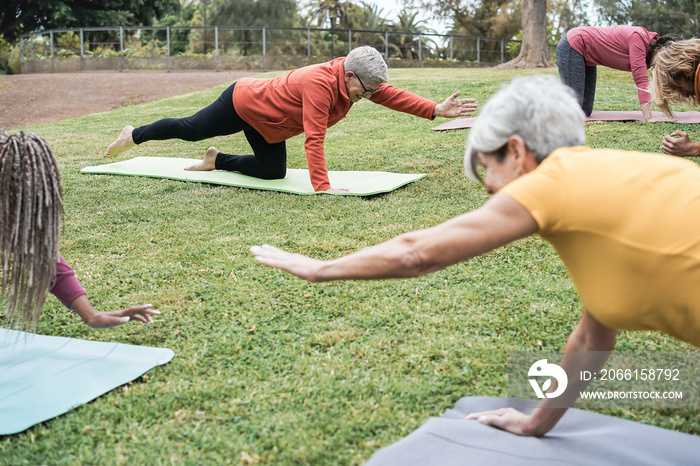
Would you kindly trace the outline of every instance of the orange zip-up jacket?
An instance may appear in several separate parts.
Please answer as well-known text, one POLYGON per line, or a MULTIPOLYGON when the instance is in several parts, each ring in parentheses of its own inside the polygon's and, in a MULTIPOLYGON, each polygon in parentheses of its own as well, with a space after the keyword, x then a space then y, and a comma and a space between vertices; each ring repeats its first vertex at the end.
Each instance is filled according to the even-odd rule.
MULTIPOLYGON (((317 192, 330 189, 324 154, 324 141, 327 129, 345 117, 352 106, 348 96, 344 78, 344 56, 325 63, 304 67, 275 78, 267 79, 243 78, 236 82, 233 94, 233 104, 239 116, 254 128, 270 143, 280 142, 305 132, 305 149, 312 186, 317 192)), ((380 91, 372 95, 370 100, 392 109, 433 120, 433 111, 437 103, 384 83, 380 91)))

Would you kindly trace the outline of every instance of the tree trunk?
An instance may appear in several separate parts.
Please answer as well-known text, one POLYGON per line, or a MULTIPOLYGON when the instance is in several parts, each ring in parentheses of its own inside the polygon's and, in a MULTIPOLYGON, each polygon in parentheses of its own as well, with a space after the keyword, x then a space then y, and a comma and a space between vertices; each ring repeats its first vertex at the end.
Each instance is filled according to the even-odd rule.
POLYGON ((550 58, 549 48, 547 42, 546 0, 523 0, 522 5, 522 41, 520 53, 515 59, 497 66, 494 68, 501 69, 542 68, 554 66, 550 58))

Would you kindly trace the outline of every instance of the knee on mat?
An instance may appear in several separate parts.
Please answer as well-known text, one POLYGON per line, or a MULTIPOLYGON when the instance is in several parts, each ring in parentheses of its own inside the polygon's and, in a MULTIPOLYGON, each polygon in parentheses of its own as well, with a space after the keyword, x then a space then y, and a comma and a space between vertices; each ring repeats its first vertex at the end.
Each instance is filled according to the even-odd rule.
POLYGON ((258 177, 267 180, 284 179, 286 175, 286 167, 279 169, 267 169, 258 177))

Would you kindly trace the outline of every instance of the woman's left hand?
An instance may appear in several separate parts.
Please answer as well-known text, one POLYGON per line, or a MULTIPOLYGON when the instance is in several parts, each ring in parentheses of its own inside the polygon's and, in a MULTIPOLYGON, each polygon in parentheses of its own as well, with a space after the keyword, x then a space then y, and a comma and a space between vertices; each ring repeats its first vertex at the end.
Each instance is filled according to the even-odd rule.
POLYGON ((101 312, 97 311, 86 295, 81 295, 70 303, 70 309, 76 312, 87 325, 94 329, 109 328, 125 324, 130 321, 136 321, 144 323, 153 323, 153 316, 160 315, 159 311, 152 309, 152 304, 139 305, 120 310, 101 312))
POLYGON ((94 329, 109 328, 125 324, 130 321, 136 321, 144 323, 153 323, 153 316, 160 314, 160 312, 151 308, 152 304, 146 304, 131 307, 119 310, 102 312, 96 311, 91 315, 89 319, 85 321, 87 325, 94 329))
POLYGON ((475 99, 468 98, 466 99, 457 99, 461 92, 456 92, 447 98, 443 103, 436 105, 433 112, 433 116, 440 116, 449 118, 453 118, 461 116, 469 116, 476 110, 477 106, 475 99))
POLYGON ((508 407, 490 411, 471 413, 465 418, 468 420, 477 420, 483 424, 499 428, 517 435, 526 436, 538 436, 543 434, 538 434, 532 431, 531 426, 531 416, 523 413, 513 408, 508 407))

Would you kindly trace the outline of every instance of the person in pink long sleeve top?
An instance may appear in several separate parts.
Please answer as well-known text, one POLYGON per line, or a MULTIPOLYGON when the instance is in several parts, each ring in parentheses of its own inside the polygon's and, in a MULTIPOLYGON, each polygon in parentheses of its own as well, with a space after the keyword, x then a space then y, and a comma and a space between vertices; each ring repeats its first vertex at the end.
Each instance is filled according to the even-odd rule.
POLYGON ((120 325, 132 320, 148 323, 152 322, 152 316, 159 314, 150 304, 135 306, 116 311, 98 312, 87 297, 87 294, 64 259, 58 252, 59 227, 63 216, 63 204, 60 177, 54 156, 46 142, 35 134, 23 132, 11 135, 0 129, 0 265, 2 269, 0 300, 8 300, 5 312, 8 326, 32 330, 40 316, 47 289, 65 305, 77 313, 88 326, 95 328, 105 328, 120 325))
POLYGON ((192 170, 229 170, 264 179, 280 179, 286 176, 286 139, 305 133, 305 149, 312 187, 317 191, 348 192, 341 187, 331 187, 326 169, 324 143, 327 129, 345 117, 353 105, 363 97, 389 108, 424 118, 469 116, 477 107, 473 99, 457 99, 459 92, 450 96, 442 103, 437 103, 387 84, 388 76, 387 66, 379 52, 372 47, 364 46, 353 50, 345 57, 291 71, 283 76, 267 79, 243 78, 228 88, 214 103, 190 117, 180 119, 168 118, 137 128, 126 126, 118 137, 107 149, 107 156, 116 155, 146 141, 176 138, 194 141, 243 131, 253 151, 250 155, 223 154, 212 146, 206 151, 203 161, 187 169, 192 170))
POLYGON ((619 25, 607 27, 592 27, 588 26, 573 28, 564 35, 557 46, 557 58, 560 77, 562 82, 573 89, 586 116, 590 116, 593 108, 597 75, 596 64, 619 70, 631 72, 637 91, 639 104, 646 121, 655 121, 651 112, 651 97, 647 72, 657 48, 680 38, 670 35, 661 37, 655 32, 651 32, 642 27, 619 25))

